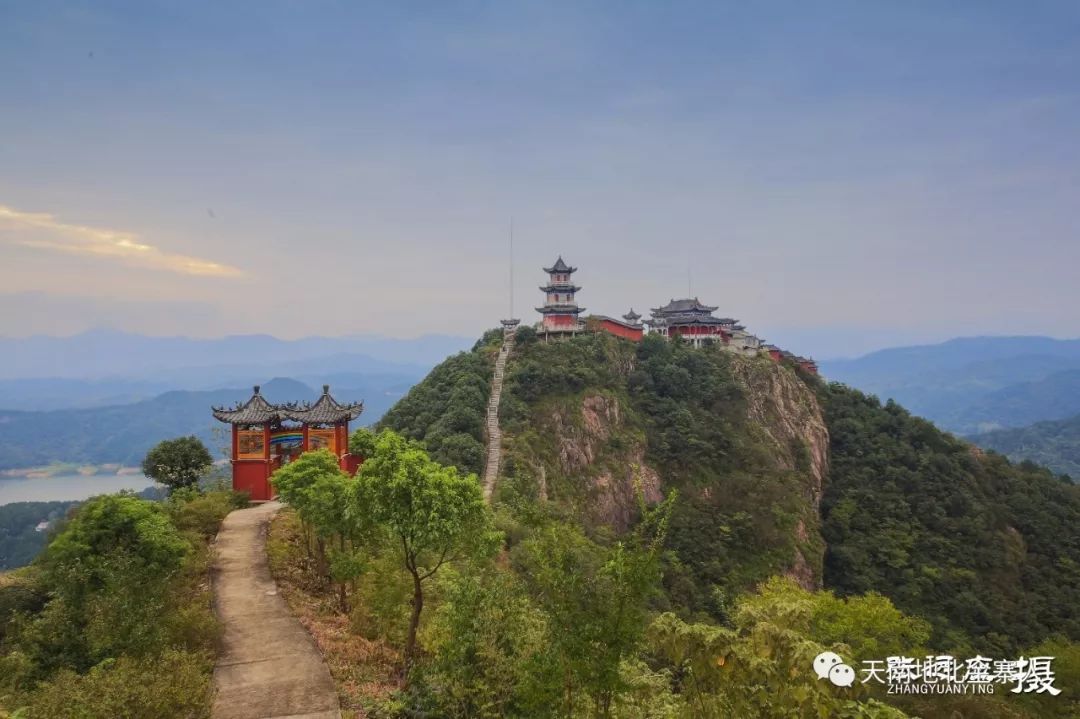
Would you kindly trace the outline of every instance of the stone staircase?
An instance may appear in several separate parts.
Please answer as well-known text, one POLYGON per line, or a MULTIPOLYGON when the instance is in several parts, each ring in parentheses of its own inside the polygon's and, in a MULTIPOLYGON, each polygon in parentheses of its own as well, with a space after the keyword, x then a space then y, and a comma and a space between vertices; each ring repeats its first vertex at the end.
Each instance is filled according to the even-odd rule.
POLYGON ((486 418, 487 450, 487 461, 484 474, 483 487, 484 498, 489 504, 497 481, 501 460, 501 431, 499 425, 498 411, 500 403, 506 364, 514 342, 514 330, 508 330, 504 335, 503 343, 496 360, 486 418))

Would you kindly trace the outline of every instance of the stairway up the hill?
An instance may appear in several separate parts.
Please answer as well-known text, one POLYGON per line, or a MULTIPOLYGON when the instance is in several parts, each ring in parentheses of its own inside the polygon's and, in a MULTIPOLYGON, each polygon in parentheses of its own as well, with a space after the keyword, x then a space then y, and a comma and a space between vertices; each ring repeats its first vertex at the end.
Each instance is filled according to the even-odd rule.
POLYGON ((503 343, 496 360, 486 418, 487 452, 487 461, 484 474, 483 490, 485 499, 489 503, 497 481, 501 460, 501 431, 499 427, 498 413, 506 364, 514 342, 514 330, 509 330, 504 335, 503 343))

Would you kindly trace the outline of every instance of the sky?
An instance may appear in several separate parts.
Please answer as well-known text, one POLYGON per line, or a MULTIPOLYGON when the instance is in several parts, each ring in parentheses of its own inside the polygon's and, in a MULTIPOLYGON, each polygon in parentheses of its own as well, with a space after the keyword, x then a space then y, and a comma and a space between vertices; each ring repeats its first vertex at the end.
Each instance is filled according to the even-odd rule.
POLYGON ((1069 2, 388 2, 69 2, 0 0, 0 335, 69 334, 100 326, 159 335, 273 334, 285 338, 372 333, 403 338, 428 333, 476 335, 510 313, 510 227, 513 222, 513 313, 535 322, 543 267, 560 255, 578 268, 579 302, 591 312, 617 315, 692 294, 794 351, 834 358, 894 345, 979 334, 1080 335, 1080 81, 1080 4, 1069 2))

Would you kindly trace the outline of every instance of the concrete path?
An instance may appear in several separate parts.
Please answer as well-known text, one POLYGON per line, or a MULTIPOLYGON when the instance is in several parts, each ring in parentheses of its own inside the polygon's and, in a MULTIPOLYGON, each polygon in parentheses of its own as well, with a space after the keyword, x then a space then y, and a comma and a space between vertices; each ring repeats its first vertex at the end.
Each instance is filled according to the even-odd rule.
POLYGON ((214 672, 216 694, 212 712, 213 719, 340 719, 339 701, 333 680, 314 641, 278 594, 276 585, 270 573, 266 553, 267 523, 282 505, 275 501, 253 507, 234 511, 225 518, 215 544, 216 554, 212 574, 215 611, 224 625, 224 646, 214 672))
POLYGON ((486 416, 487 458, 483 481, 483 494, 486 501, 490 502, 497 481, 501 463, 501 448, 502 438, 498 414, 506 364, 514 342, 515 333, 512 329, 505 332, 503 342, 496 360, 486 416))

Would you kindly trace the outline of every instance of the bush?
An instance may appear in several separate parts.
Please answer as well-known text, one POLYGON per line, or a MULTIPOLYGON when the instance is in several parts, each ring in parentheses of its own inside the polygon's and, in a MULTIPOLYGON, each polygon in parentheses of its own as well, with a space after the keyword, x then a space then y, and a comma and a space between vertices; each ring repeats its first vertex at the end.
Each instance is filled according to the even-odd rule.
POLYGON ((45 588, 37 583, 29 581, 17 581, 5 586, 0 586, 0 643, 4 639, 9 625, 18 614, 31 614, 41 611, 48 600, 48 594, 45 588))
POLYGON ((217 533, 224 517, 235 508, 240 498, 232 492, 217 491, 204 494, 199 494, 194 492, 177 490, 171 496, 167 504, 172 522, 182 532, 192 532, 206 540, 213 538, 217 533))
POLYGON ((69 670, 62 671, 49 681, 42 684, 31 696, 31 708, 27 713, 28 719, 200 719, 209 717, 210 661, 200 654, 177 651, 167 651, 160 656, 148 659, 121 658, 102 662, 83 676, 69 670))

